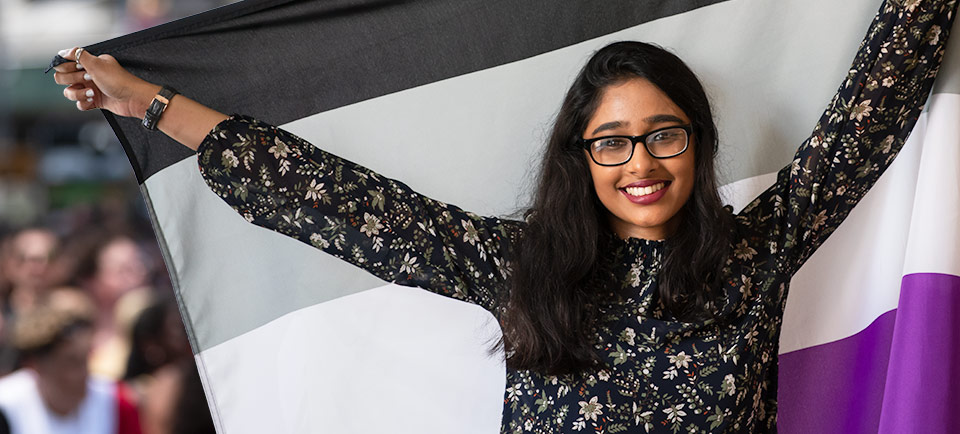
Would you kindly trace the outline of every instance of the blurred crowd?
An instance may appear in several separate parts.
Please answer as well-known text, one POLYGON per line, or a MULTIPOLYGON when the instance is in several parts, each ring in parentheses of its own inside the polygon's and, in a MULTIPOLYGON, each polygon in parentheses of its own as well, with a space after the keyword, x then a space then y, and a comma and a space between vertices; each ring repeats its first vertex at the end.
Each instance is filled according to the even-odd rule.
POLYGON ((80 208, 69 210, 78 224, 67 231, 44 226, 31 226, 5 232, 0 243, 0 411, 4 415, 0 427, 26 433, 77 433, 100 432, 137 433, 191 433, 214 432, 192 353, 156 242, 150 233, 119 216, 80 208))
POLYGON ((58 50, 77 45, 86 45, 220 6, 234 0, 0 0, 0 434, 95 433, 214 433, 214 429, 197 369, 148 215, 125 153, 99 112, 78 112, 61 95, 62 89, 40 71, 58 50))

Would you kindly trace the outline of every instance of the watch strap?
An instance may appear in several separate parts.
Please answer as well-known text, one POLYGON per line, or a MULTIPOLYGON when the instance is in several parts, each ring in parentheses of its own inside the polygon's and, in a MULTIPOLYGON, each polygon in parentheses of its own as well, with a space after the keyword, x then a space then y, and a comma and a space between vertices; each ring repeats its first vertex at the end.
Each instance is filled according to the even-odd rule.
POLYGON ((145 128, 149 130, 156 130, 160 118, 170 101, 178 92, 170 86, 164 85, 147 108, 142 123, 145 128))

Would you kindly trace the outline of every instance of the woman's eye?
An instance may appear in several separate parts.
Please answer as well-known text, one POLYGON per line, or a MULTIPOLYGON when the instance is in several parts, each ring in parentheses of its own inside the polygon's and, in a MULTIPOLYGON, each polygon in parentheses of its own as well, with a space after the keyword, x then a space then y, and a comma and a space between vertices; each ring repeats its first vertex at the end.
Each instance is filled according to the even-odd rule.
POLYGON ((612 150, 624 147, 626 146, 627 141, 620 139, 610 138, 612 139, 603 139, 595 142, 595 149, 600 150, 612 150))
POLYGON ((652 142, 671 142, 675 140, 681 139, 683 134, 682 130, 665 130, 667 131, 662 131, 655 134, 649 139, 652 142))
POLYGON ((674 134, 673 134, 669 132, 661 132, 656 134, 653 138, 654 141, 664 141, 669 140, 673 138, 674 134))

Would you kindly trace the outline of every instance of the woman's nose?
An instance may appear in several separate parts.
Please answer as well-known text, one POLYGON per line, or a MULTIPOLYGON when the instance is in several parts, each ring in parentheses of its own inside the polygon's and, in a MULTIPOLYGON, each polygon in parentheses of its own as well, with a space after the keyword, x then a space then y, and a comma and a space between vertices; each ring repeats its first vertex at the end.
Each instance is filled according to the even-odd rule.
POLYGON ((659 166, 659 160, 651 156, 644 145, 641 143, 637 143, 632 156, 625 164, 625 168, 632 173, 640 175, 652 172, 659 166))

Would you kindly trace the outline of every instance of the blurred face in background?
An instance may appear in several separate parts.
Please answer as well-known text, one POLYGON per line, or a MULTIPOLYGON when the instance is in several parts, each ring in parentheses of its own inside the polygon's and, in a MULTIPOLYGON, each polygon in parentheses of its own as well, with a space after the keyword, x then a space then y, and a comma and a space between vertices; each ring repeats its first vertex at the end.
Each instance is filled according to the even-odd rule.
POLYGON ((93 329, 89 327, 83 327, 73 331, 58 345, 48 353, 37 356, 30 365, 37 374, 37 387, 45 403, 50 410, 62 416, 69 415, 77 409, 86 395, 88 374, 88 357, 91 351, 93 343, 93 329))
POLYGON ((93 277, 91 284, 94 296, 99 300, 111 303, 129 290, 145 285, 148 275, 148 270, 142 252, 133 240, 125 237, 118 237, 108 244, 99 252, 97 260, 97 270, 93 277))
POLYGON ((57 247, 58 242, 56 236, 49 231, 38 229, 31 229, 19 233, 11 239, 3 257, 3 272, 10 283, 12 288, 16 289, 20 288, 34 290, 47 287, 51 259, 57 247))

